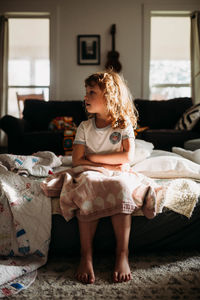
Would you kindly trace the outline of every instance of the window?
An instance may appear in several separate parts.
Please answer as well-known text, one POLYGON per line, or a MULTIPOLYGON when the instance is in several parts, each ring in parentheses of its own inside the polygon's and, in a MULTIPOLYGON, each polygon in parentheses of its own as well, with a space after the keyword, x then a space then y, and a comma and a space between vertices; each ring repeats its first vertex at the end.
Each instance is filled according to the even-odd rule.
POLYGON ((49 49, 49 18, 9 18, 9 48, 8 71, 8 113, 15 116, 19 116, 16 97, 16 91, 20 94, 36 93, 40 93, 43 91, 45 95, 45 100, 49 99, 50 70, 49 49))
POLYGON ((151 19, 151 28, 150 51, 150 99, 159 100, 163 100, 178 97, 190 97, 191 93, 190 82, 191 82, 190 59, 190 16, 178 15, 173 16, 167 15, 156 15, 152 14, 151 19))

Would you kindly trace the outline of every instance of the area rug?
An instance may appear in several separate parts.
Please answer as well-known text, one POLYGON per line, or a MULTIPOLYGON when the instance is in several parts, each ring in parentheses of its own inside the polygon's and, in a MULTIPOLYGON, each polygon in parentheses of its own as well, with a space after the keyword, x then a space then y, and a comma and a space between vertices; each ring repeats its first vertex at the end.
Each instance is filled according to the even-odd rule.
POLYGON ((155 299, 163 300, 174 299, 182 299, 191 300, 200 299, 200 251, 161 253, 139 254, 130 257, 130 262, 133 279, 127 283, 112 283, 111 276, 114 263, 114 256, 96 256, 94 263, 96 282, 92 285, 85 285, 80 283, 73 278, 78 265, 79 257, 73 257, 67 258, 61 257, 53 257, 49 258, 48 263, 38 270, 38 275, 35 281, 29 288, 10 298, 15 299, 71 299, 75 300, 84 299, 90 300, 99 299, 155 299))

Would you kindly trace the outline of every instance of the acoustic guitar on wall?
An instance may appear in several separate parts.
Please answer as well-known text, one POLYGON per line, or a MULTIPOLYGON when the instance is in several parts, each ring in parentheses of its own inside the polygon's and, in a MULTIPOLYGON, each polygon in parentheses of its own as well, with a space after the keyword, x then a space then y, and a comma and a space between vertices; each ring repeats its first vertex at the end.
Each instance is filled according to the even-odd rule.
POLYGON ((115 52, 115 40, 116 28, 116 24, 112 24, 110 32, 112 36, 112 50, 108 52, 107 61, 107 62, 105 66, 106 69, 111 69, 116 72, 119 73, 121 71, 122 67, 121 63, 119 61, 119 54, 116 50, 115 52))

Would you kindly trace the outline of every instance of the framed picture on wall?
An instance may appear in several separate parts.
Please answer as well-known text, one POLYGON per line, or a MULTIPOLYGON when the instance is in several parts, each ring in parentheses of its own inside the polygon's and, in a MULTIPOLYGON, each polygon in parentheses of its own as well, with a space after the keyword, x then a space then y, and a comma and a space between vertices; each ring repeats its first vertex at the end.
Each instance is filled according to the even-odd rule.
POLYGON ((78 64, 81 65, 99 65, 100 63, 100 35, 78 35, 77 38, 78 60, 78 64))

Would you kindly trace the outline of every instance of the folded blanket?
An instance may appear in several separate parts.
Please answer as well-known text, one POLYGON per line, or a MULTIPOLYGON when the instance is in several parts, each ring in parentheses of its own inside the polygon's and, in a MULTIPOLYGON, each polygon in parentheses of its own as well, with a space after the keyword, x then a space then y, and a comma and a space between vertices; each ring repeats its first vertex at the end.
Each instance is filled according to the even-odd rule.
POLYGON ((152 218, 155 216, 158 203, 162 202, 163 190, 155 181, 140 174, 131 171, 129 172, 118 172, 110 171, 104 168, 87 166, 79 166, 53 175, 46 179, 41 185, 46 195, 52 197, 60 197, 60 205, 62 213, 66 220, 68 221, 76 215, 81 220, 90 221, 119 213, 127 213, 131 214, 141 208, 144 215, 148 218, 152 218))
MULTIPOLYGON (((154 180, 135 172, 131 175, 126 172, 114 172, 101 168, 96 168, 101 174, 101 172, 106 176, 102 177, 99 175, 92 173, 88 176, 88 172, 83 172, 81 179, 85 178, 81 187, 79 185, 81 181, 74 179, 74 169, 68 169, 55 174, 44 181, 41 185, 46 195, 52 197, 52 214, 61 214, 68 220, 74 216, 76 212, 78 217, 82 214, 85 220, 89 220, 92 215, 90 215, 90 210, 94 209, 90 203, 95 199, 99 202, 99 207, 97 207, 96 217, 111 215, 112 211, 109 211, 110 214, 104 214, 101 205, 105 205, 103 199, 112 199, 110 192, 110 186, 112 189, 113 180, 118 180, 118 184, 114 186, 123 190, 124 186, 120 183, 125 181, 129 187, 125 191, 132 191, 131 197, 127 192, 126 196, 133 205, 132 215, 137 216, 145 215, 149 218, 148 213, 151 212, 151 217, 155 216, 155 214, 161 213, 164 207, 190 218, 200 195, 200 184, 190 179, 183 178, 179 179, 156 179, 154 180), (79 209, 78 205, 73 197, 82 197, 84 204, 84 199, 88 199, 91 198, 86 207, 86 212, 83 211, 77 212, 77 209, 79 209), (107 187, 102 192, 93 187, 94 181, 91 185, 91 183, 96 176, 97 180, 96 185, 105 186, 101 183, 107 181, 107 187), (149 200, 146 187, 151 186, 150 192, 156 194, 149 200), (151 209, 144 211, 148 202, 151 209), (150 206, 153 204, 152 199, 154 199, 154 206, 150 206), (99 197, 99 195, 103 193, 103 197, 99 197), (149 202, 145 201, 146 196, 149 202), (81 189, 85 189, 87 191, 81 191, 81 189), (77 196, 76 192, 80 194, 77 196)), ((81 168, 77 167, 75 171, 79 174, 81 172, 81 168)), ((115 212, 113 208, 113 214, 115 212)))

